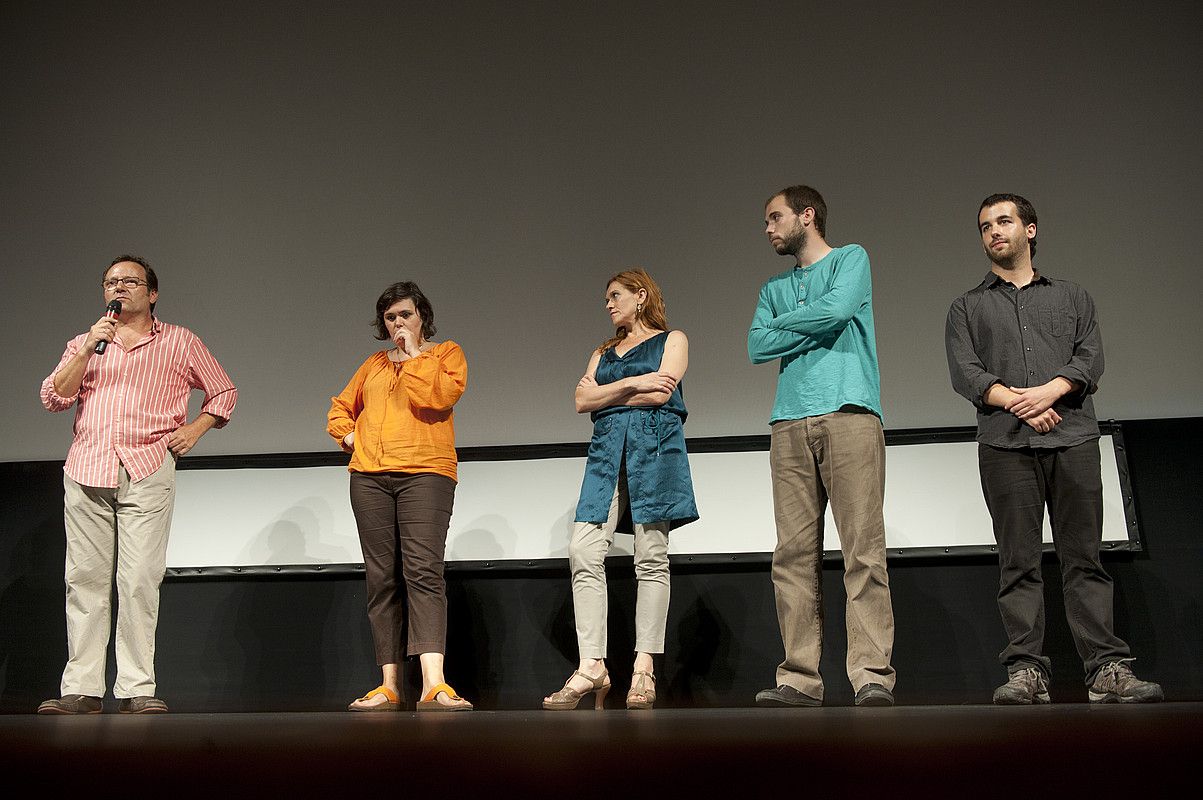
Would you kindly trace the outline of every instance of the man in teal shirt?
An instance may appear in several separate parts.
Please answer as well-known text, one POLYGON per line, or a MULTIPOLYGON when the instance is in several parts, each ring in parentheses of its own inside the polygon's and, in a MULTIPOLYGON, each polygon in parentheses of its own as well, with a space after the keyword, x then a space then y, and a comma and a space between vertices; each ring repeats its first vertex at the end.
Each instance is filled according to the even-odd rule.
POLYGON ((791 186, 772 196, 766 205, 766 233, 777 253, 795 258, 797 266, 768 280, 762 288, 748 338, 749 359, 756 364, 779 360, 778 384, 771 420, 770 460, 778 542, 773 556, 772 575, 785 656, 776 673, 776 687, 757 693, 757 705, 789 707, 822 705, 824 688, 819 669, 823 633, 821 565, 825 508, 829 499, 843 552, 848 645, 847 670, 858 706, 892 705, 895 673, 891 665, 894 628, 886 561, 883 511, 885 454, 868 255, 856 243, 833 249, 825 240, 826 206, 819 192, 808 186, 791 186))

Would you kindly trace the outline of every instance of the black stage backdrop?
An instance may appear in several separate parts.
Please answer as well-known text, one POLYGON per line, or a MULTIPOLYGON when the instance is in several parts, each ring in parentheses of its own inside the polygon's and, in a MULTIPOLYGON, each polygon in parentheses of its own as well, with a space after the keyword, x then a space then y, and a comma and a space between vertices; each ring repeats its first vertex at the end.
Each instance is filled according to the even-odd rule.
MULTIPOLYGON (((378 682, 365 615, 362 576, 309 576, 170 579, 163 586, 157 657, 160 693, 179 711, 209 712, 337 709, 378 682)), ((1196 452, 1203 437, 1203 418, 1123 422, 1144 551, 1105 554, 1105 563, 1116 582, 1116 626, 1133 647, 1139 674, 1161 681, 1172 700, 1203 700, 1203 517, 1197 497, 1203 474, 1196 452)), ((541 696, 557 688, 575 665, 575 648, 567 567, 541 570, 449 571, 450 631, 446 670, 451 683, 483 709, 537 708, 541 696)), ((1 463, 0 550, 0 711, 30 713, 41 699, 56 695, 65 653, 62 577, 61 462, 1 463)), ((1005 642, 994 602, 998 567, 991 556, 950 557, 891 561, 900 704, 984 703, 1004 674, 994 658, 1005 642)), ((748 706, 755 691, 770 684, 781 653, 767 564, 675 566, 666 655, 658 666, 662 707, 748 706)), ((1067 702, 1084 701, 1081 670, 1064 618, 1058 566, 1050 557, 1044 569, 1048 601, 1047 651, 1054 662, 1053 699, 1067 702)), ((845 641, 840 564, 832 561, 823 569, 827 609, 823 663, 829 705, 852 701, 843 666, 845 641)), ((634 572, 627 557, 611 564, 610 662, 619 689, 625 689, 633 634, 634 572)))

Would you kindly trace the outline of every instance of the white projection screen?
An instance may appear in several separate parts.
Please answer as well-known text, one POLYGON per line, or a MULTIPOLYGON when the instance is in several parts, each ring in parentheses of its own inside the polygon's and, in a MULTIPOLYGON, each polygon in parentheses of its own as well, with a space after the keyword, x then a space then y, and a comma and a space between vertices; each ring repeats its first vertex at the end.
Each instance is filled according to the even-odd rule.
MULTIPOLYGON (((178 496, 168 556, 169 574, 177 576, 242 573, 350 570, 363 563, 348 498, 348 475, 344 466, 222 468, 218 462, 210 468, 181 470, 178 474, 178 496)), ((565 560, 585 458, 567 457, 462 461, 447 549, 449 567, 524 568, 565 560)), ((993 551, 993 538, 978 479, 975 443, 964 440, 889 445, 885 513, 889 556, 979 553, 993 551)), ((729 562, 767 557, 775 542, 767 450, 690 453, 690 462, 701 519, 672 533, 669 554, 677 562, 729 562)), ((1139 548, 1123 456, 1112 433, 1100 441, 1104 496, 1104 547, 1116 549, 1139 548)), ((839 544, 829 510, 823 547, 829 556, 838 556, 839 544)), ((630 556, 633 538, 619 534, 612 553, 630 556)), ((1046 519, 1045 542, 1052 542, 1046 519)))

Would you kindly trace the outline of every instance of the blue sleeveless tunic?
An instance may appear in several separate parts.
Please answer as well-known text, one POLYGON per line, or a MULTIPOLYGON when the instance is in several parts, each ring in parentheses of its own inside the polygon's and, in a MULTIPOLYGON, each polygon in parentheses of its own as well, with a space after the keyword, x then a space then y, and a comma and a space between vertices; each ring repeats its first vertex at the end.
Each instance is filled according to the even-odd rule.
MULTIPOLYGON (((602 523, 606 521, 621 467, 625 464, 630 507, 619 523, 618 532, 634 533, 628 522, 643 524, 668 521, 671 529, 698 519, 682 426, 687 415, 679 383, 666 403, 658 407, 611 406, 592 412, 594 428, 575 518, 578 522, 602 523)), ((628 377, 658 371, 668 335, 665 331, 637 345, 620 358, 611 347, 601 356, 595 374, 596 383, 603 385, 628 377)))

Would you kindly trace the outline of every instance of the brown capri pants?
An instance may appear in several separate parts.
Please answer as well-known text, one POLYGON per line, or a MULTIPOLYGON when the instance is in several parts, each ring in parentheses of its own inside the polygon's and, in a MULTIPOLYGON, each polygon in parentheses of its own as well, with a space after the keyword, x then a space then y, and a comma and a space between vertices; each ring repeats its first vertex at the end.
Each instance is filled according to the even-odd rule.
POLYGON ((446 476, 429 473, 350 473, 350 499, 358 530, 366 571, 368 614, 378 665, 399 663, 404 656, 430 652, 443 653, 445 648, 447 608, 444 573, 444 554, 456 483, 446 476), (402 634, 408 629, 406 648, 401 647, 402 634))

